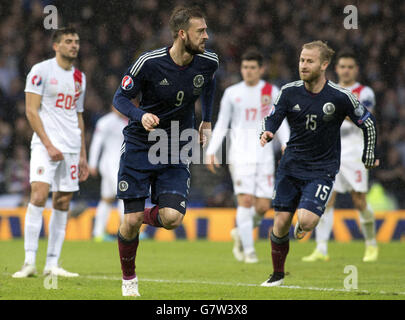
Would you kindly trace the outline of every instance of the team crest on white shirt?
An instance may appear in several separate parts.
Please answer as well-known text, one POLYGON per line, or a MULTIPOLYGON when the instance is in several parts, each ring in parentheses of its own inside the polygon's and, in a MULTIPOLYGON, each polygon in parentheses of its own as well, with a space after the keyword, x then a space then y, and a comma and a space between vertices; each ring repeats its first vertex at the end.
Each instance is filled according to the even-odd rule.
POLYGON ((82 86, 80 82, 79 81, 75 81, 75 90, 76 94, 81 92, 82 90, 82 86))
POLYGON ((269 106, 271 104, 272 100, 270 95, 268 95, 264 94, 263 96, 262 94, 261 101, 262 105, 265 106, 269 106))

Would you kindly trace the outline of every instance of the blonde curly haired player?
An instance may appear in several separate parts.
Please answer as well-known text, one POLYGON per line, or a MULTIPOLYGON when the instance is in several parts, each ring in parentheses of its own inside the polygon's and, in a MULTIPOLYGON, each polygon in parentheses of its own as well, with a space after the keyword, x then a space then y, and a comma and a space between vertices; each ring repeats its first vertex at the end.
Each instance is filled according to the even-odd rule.
MULTIPOLYGON (((306 262, 321 261, 328 261, 329 259, 327 244, 332 230, 333 222, 333 213, 336 196, 336 193, 343 193, 350 192, 354 207, 360 212, 360 221, 361 227, 365 240, 366 247, 363 259, 364 263, 378 260, 378 248, 376 240, 375 221, 374 213, 371 207, 366 200, 366 195, 368 191, 368 171, 361 162, 362 153, 358 146, 363 146, 363 135, 361 129, 357 128, 350 120, 346 119, 341 126, 341 164, 339 173, 337 174, 333 193, 327 205, 325 212, 316 228, 316 239, 317 245, 313 253, 301 259, 306 262)), ((373 91, 370 87, 360 84, 357 80, 359 69, 357 58, 353 52, 349 50, 345 50, 338 55, 335 70, 338 76, 340 86, 351 91, 366 108, 372 112, 375 106, 375 96, 373 91)))

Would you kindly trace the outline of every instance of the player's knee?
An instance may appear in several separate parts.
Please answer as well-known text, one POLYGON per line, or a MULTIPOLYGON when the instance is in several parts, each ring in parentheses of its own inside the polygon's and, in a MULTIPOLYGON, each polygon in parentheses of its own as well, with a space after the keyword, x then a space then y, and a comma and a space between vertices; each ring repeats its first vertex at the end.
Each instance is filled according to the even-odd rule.
POLYGON ((319 221, 319 217, 304 217, 299 220, 299 224, 301 229, 306 232, 312 231, 317 225, 319 221))
POLYGON ((252 195, 245 194, 242 194, 238 195, 238 205, 243 207, 248 208, 252 207, 254 203, 254 199, 252 195))
POLYGON ((38 207, 44 207, 46 203, 47 199, 47 196, 40 194, 36 194, 32 193, 30 199, 30 203, 38 207))
POLYGON ((165 229, 171 230, 176 228, 181 225, 184 215, 182 214, 178 211, 174 209, 170 208, 164 208, 159 210, 159 214, 162 224, 165 229))
POLYGON ((260 204, 255 206, 255 211, 260 215, 264 215, 270 208, 270 204, 260 204))
POLYGON ((292 215, 286 212, 276 212, 275 216, 273 229, 275 233, 276 236, 283 236, 287 233, 290 228, 291 224, 292 215))
POLYGON ((139 229, 141 226, 143 222, 143 212, 136 212, 138 213, 134 213, 126 214, 124 215, 124 219, 123 224, 128 228, 132 230, 133 229, 139 229))
POLYGON ((33 182, 31 186, 31 188, 30 203, 38 207, 44 207, 48 198, 49 190, 49 185, 42 183, 33 182))
POLYGON ((362 211, 366 209, 367 206, 366 199, 365 195, 364 195, 360 193, 354 193, 352 194, 352 198, 353 204, 355 209, 362 211))
POLYGON ((72 194, 70 193, 62 193, 64 194, 59 194, 53 198, 53 208, 63 211, 68 211, 69 209, 70 203, 72 196, 72 194))

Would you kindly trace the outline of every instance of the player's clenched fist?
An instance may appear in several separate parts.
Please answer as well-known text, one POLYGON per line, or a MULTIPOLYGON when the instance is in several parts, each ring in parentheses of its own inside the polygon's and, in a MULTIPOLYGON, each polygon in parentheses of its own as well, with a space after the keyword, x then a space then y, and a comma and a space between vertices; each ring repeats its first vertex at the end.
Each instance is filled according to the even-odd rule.
POLYGON ((58 149, 52 145, 51 145, 47 147, 48 156, 49 155, 52 161, 59 161, 64 160, 64 157, 62 152, 58 149))
POLYGON ((273 139, 274 135, 272 132, 268 131, 264 131, 261 135, 260 138, 260 142, 262 147, 263 147, 269 142, 273 139))
POLYGON ((378 167, 380 163, 380 160, 378 159, 377 158, 372 166, 365 165, 366 169, 372 169, 378 167))
POLYGON ((160 119, 155 115, 151 113, 147 113, 143 115, 141 120, 142 122, 143 127, 148 131, 153 131, 155 127, 159 124, 160 119))

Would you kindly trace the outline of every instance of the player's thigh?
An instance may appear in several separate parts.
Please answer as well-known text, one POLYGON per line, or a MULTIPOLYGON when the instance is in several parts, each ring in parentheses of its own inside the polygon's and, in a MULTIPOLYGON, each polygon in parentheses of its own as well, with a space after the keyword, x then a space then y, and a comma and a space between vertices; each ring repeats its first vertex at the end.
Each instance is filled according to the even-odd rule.
POLYGON ((245 165, 230 165, 229 168, 231 176, 233 182, 234 194, 237 195, 243 194, 250 195, 255 195, 255 164, 247 164, 245 165))
POLYGON ((269 163, 265 163, 257 164, 257 168, 255 178, 255 204, 256 212, 264 214, 268 210, 270 206, 271 199, 273 195, 274 191, 274 186, 275 182, 274 175, 274 161, 269 163))
POLYGON ((335 188, 334 188, 330 197, 329 198, 329 199, 326 205, 327 208, 333 208, 335 204, 336 201, 337 191, 335 191, 335 188))
POLYGON ((70 153, 63 153, 64 159, 60 161, 55 173, 52 183, 51 190, 53 193, 58 191, 63 192, 75 192, 79 190, 79 160, 80 156, 78 153, 74 154, 70 153))
POLYGON ((256 197, 254 201, 255 207, 255 211, 260 215, 264 215, 270 208, 271 203, 271 199, 267 198, 258 198, 256 197))
POLYGON ((117 182, 118 178, 117 177, 117 173, 106 172, 102 172, 101 175, 101 197, 104 199, 113 199, 116 197, 117 191, 117 182))
POLYGON ((336 191, 340 193, 351 192, 353 191, 366 193, 368 190, 368 171, 360 160, 352 161, 347 161, 342 161, 342 163, 338 175, 336 176, 335 187, 336 191))
POLYGON ((153 172, 150 170, 145 170, 142 166, 142 160, 147 162, 147 152, 143 151, 139 155, 135 155, 137 151, 132 149, 129 144, 126 144, 125 150, 121 156, 117 182, 117 197, 120 199, 144 199, 150 196, 149 192, 151 184, 151 180, 153 176, 153 172))
POLYGON ((318 216, 321 217, 325 210, 327 203, 332 193, 333 187, 333 180, 329 179, 317 178, 319 179, 308 180, 302 188, 302 194, 299 205, 298 204, 298 209, 304 209, 308 211, 313 213, 318 216))
POLYGON ((300 200, 302 194, 301 187, 303 182, 298 179, 285 174, 279 171, 276 176, 275 189, 273 195, 272 204, 276 212, 290 212, 294 214, 296 210, 300 200))
MULTIPOLYGON (((158 171, 152 184, 152 201, 158 204, 160 209, 167 208, 174 209, 183 215, 186 213, 191 177, 188 167, 183 165, 170 165, 158 171)), ((167 210, 168 212, 172 212, 172 210, 167 210)))
POLYGON ((351 193, 352 201, 354 206, 357 210, 364 211, 367 207, 366 193, 362 192, 360 192, 352 191, 351 193))
POLYGON ((31 150, 30 161, 30 183, 37 182, 47 183, 45 184, 51 185, 56 171, 60 162, 61 161, 52 161, 47 152, 46 148, 41 145, 34 145, 31 150))

